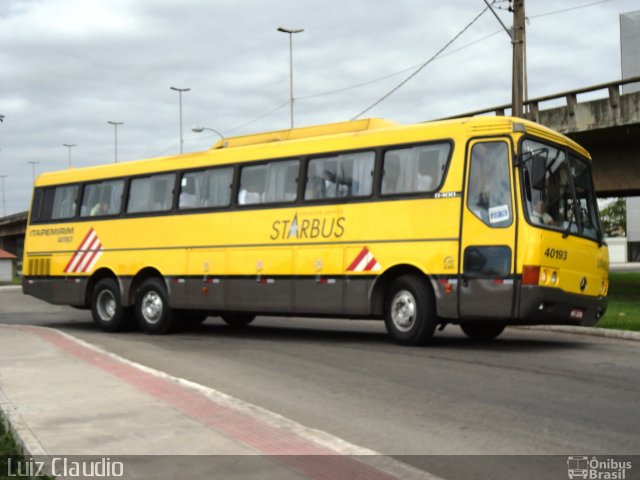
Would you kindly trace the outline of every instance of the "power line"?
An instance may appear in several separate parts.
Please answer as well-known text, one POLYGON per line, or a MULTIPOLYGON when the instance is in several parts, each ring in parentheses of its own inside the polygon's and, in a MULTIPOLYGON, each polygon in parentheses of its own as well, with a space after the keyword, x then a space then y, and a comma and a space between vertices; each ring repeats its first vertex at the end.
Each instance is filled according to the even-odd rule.
POLYGON ((489 9, 486 6, 478 15, 447 43, 434 55, 424 63, 414 72, 399 84, 378 100, 355 116, 350 120, 354 120, 370 110, 379 104, 403 86, 414 77, 441 54, 442 52, 454 42, 484 14, 489 9))
POLYGON ((599 1, 567 8, 559 10, 544 13, 530 16, 527 18, 538 18, 555 14, 567 12, 592 6, 617 0, 599 0, 599 1))
POLYGON ((250 121, 239 126, 238 126, 226 131, 226 133, 230 133, 234 131, 238 130, 256 122, 272 114, 290 104, 288 103, 290 102, 286 102, 271 110, 264 114, 263 114, 256 118, 250 121))
MULTIPOLYGON (((300 97, 296 98, 297 102, 343 92, 359 88, 389 79, 415 69, 420 68, 415 72, 400 85, 390 92, 386 96, 354 118, 356 118, 375 106, 393 93, 408 81, 427 65, 432 61, 448 56, 477 44, 501 32, 503 30, 497 30, 489 34, 467 44, 443 54, 439 54, 461 35, 463 30, 437 54, 426 62, 419 64, 364 82, 336 89, 300 97)), ((538 18, 571 11, 617 0, 601 0, 564 9, 528 16, 528 18, 538 18)), ((287 102, 241 125, 228 130, 227 133, 231 133, 254 123, 272 114, 288 105, 287 102)), ((494 0, 494 3, 505 3, 509 0, 494 0)), ((479 16, 484 13, 485 9, 479 16)), ((464 28, 468 28, 471 24, 464 28)))

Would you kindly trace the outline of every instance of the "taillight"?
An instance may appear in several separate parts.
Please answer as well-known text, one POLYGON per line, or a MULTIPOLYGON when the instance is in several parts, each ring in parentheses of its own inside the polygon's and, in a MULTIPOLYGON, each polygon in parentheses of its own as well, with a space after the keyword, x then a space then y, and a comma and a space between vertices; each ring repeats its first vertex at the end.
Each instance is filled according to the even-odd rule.
POLYGON ((522 273, 522 285, 538 285, 539 281, 540 273, 540 266, 524 265, 522 273))

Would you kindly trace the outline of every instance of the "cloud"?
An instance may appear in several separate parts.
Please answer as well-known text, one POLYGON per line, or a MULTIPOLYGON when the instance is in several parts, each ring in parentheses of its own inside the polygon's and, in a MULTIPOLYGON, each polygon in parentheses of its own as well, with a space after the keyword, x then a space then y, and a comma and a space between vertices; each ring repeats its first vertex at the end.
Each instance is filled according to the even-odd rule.
MULTIPOLYGON (((289 66, 289 36, 276 31, 277 26, 306 29, 293 37, 296 124, 300 126, 346 120, 376 101, 410 73, 405 73, 337 93, 309 98, 304 97, 368 82, 425 62, 481 10, 485 2, 474 0, 454 2, 335 0, 316 2, 293 0, 92 0, 4 0, 0 6, 0 113, 7 117, 0 127, 0 174, 9 173, 6 196, 8 213, 27 209, 31 191, 31 161, 38 161, 38 172, 67 168, 67 152, 62 143, 77 143, 72 152, 74 165, 94 165, 113 161, 113 128, 107 120, 125 121, 119 129, 119 158, 124 161, 178 152, 178 96, 169 86, 192 88, 182 96, 187 151, 206 149, 218 139, 213 135, 191 133, 192 126, 201 125, 236 134, 288 128, 289 66)), ((402 122, 416 122, 510 102, 511 44, 494 17, 487 13, 447 51, 456 51, 433 62, 399 91, 368 113, 402 122)), ((534 15, 560 8, 555 1, 528 2, 529 95, 536 96, 615 79, 620 76, 618 14, 638 8, 635 0, 616 0, 580 10, 538 18, 534 15)), ((586 0, 563 2, 563 8, 584 4, 586 0)), ((510 24, 509 12, 500 11, 501 19, 510 24)))

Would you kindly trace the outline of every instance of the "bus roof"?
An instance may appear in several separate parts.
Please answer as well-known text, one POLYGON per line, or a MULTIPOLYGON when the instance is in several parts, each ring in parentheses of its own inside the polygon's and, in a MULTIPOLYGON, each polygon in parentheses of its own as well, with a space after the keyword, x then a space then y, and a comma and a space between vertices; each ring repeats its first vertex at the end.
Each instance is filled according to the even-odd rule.
POLYGON ((389 120, 374 118, 224 138, 208 150, 178 155, 87 167, 67 169, 40 175, 36 181, 37 186, 61 184, 165 171, 203 167, 209 165, 280 158, 344 150, 353 150, 382 145, 387 145, 442 139, 449 139, 465 134, 468 138, 495 135, 504 135, 514 132, 526 132, 545 139, 568 146, 590 159, 586 150, 569 138, 542 125, 521 118, 498 116, 478 116, 405 125, 398 124, 389 120))

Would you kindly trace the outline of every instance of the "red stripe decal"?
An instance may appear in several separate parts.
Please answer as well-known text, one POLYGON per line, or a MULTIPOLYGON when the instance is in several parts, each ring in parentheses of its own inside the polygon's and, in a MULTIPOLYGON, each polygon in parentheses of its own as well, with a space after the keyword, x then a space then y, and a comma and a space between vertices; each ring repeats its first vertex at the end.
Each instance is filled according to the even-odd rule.
MULTIPOLYGON (((86 263, 85 267, 83 267, 82 272, 86 272, 88 266, 92 264, 91 263, 93 259, 102 249, 102 245, 98 242, 98 244, 93 252, 88 252, 86 253, 90 253, 90 257, 86 263)), ((80 265, 83 262, 79 262, 80 265)))
POLYGON ((349 271, 351 271, 355 269, 361 261, 369 252, 367 248, 368 247, 363 247, 363 248, 358 255, 355 260, 351 263, 347 269, 349 271))
POLYGON ((81 243, 79 244, 78 248, 66 266, 63 272, 67 272, 69 268, 73 262, 76 257, 76 256, 81 254, 80 250, 85 241, 87 240, 93 231, 93 228, 90 228, 86 235, 83 239, 81 243))
POLYGON ((374 258, 372 258, 366 266, 365 265, 364 271, 369 271, 377 264, 377 260, 374 258))

